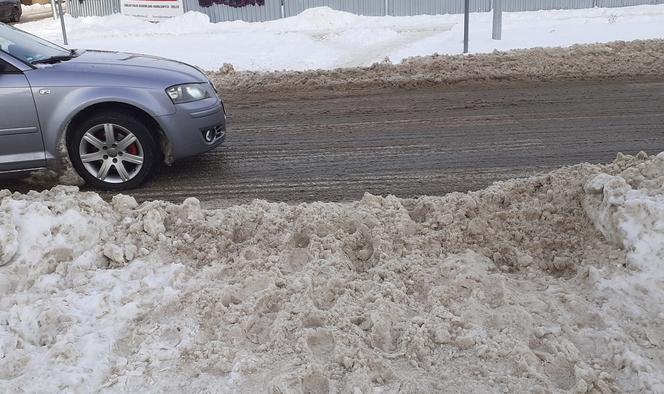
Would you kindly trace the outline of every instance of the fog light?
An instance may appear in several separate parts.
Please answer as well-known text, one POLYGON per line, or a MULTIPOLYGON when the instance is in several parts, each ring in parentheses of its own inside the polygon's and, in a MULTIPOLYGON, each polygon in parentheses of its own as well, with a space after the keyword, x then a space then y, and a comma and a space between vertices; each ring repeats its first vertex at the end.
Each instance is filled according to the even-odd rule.
POLYGON ((206 141, 207 142, 209 143, 213 141, 215 138, 216 133, 214 129, 208 129, 205 133, 204 137, 206 141))

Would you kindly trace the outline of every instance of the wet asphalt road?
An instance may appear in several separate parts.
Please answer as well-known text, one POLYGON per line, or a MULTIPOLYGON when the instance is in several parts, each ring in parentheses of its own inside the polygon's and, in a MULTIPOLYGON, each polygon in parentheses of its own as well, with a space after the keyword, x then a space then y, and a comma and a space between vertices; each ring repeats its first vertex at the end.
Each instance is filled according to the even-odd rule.
MULTIPOLYGON (((643 150, 651 154, 664 150, 664 81, 604 81, 600 82, 535 83, 499 83, 420 90, 381 90, 341 92, 320 91, 303 94, 235 94, 225 96, 230 117, 227 141, 221 148, 207 154, 176 163, 142 188, 129 193, 141 200, 162 199, 178 202, 189 196, 194 196, 212 205, 242 202, 257 198, 278 201, 343 201, 361 198, 364 192, 411 197, 480 189, 498 180, 523 176, 569 164, 611 162, 618 152, 633 153, 643 150)), ((11 184, 9 188, 24 191, 26 185, 11 184)))

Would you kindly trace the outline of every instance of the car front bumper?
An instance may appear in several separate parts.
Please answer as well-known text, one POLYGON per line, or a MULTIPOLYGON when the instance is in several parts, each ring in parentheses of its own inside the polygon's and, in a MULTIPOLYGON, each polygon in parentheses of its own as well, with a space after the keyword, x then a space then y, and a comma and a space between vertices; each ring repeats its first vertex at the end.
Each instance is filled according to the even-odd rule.
POLYGON ((170 143, 171 157, 176 160, 204 153, 220 145, 225 140, 226 128, 226 114, 221 100, 217 99, 215 103, 192 103, 176 106, 176 112, 170 115, 160 116, 157 120, 170 143))

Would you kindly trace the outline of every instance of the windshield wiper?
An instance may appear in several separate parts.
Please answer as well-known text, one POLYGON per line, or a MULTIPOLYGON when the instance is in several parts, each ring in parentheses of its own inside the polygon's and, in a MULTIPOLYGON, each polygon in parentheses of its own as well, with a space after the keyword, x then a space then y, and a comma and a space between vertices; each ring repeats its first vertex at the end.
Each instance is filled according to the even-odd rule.
POLYGON ((69 55, 65 55, 53 56, 42 59, 36 60, 31 62, 31 64, 51 64, 63 61, 66 61, 71 59, 77 56, 76 50, 72 49, 71 51, 70 49, 69 55))

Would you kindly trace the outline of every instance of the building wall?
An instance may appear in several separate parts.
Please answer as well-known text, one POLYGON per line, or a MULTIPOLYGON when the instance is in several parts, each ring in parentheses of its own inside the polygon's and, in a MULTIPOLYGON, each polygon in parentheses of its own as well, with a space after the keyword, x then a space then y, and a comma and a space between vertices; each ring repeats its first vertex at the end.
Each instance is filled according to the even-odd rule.
MULTIPOLYGON (((237 8, 221 5, 214 5, 210 7, 201 7, 197 0, 184 0, 184 11, 195 11, 207 14, 212 22, 239 20, 254 22, 272 20, 296 15, 309 8, 327 6, 337 10, 350 12, 361 15, 380 16, 386 15, 401 16, 428 14, 445 14, 464 13, 464 0, 265 0, 265 6, 248 6, 237 8)), ((648 4, 664 4, 664 0, 503 0, 503 10, 508 12, 513 11, 527 11, 553 9, 573 9, 599 7, 617 7, 648 4)), ((120 12, 120 0, 67 0, 68 10, 72 16, 102 16, 120 12)), ((491 10, 492 0, 470 0, 471 12, 487 12, 491 10)))
POLYGON ((285 16, 287 17, 296 15, 309 8, 325 6, 338 10, 350 12, 361 15, 376 16, 385 16, 385 0, 285 0, 284 3, 285 16))
MULTIPOLYGON (((426 14, 434 15, 441 14, 448 14, 463 13, 465 5, 464 0, 388 0, 388 14, 395 16, 406 16, 426 14)), ((491 0, 470 0, 470 12, 487 12, 491 10, 491 0)))
POLYGON ((67 0, 66 3, 68 13, 75 17, 86 16, 102 16, 109 15, 120 12, 120 0, 67 0))
POLYGON ((236 8, 223 5, 216 4, 210 7, 200 7, 198 0, 183 0, 183 6, 185 11, 195 11, 207 14, 212 22, 228 21, 237 20, 242 20, 252 22, 274 20, 282 17, 282 13, 281 0, 265 0, 265 6, 248 6, 236 8))

